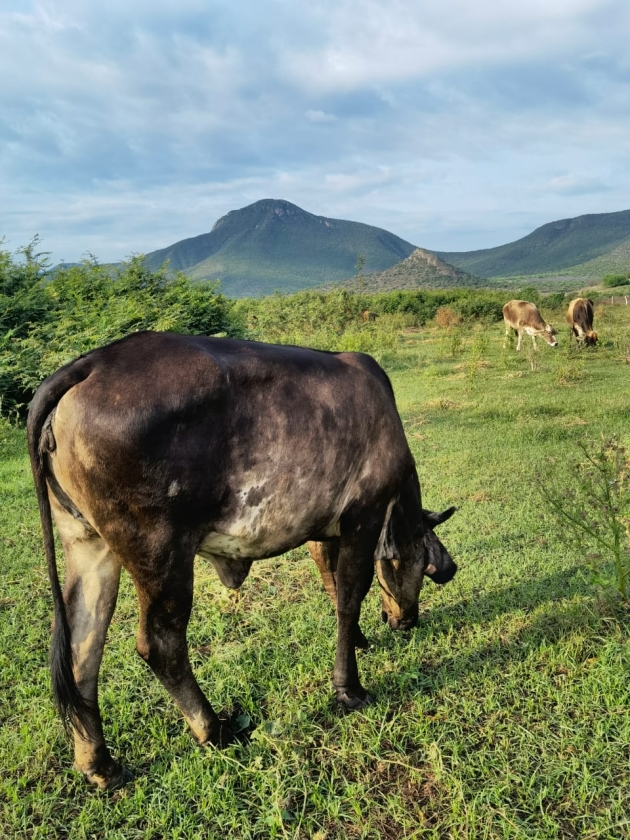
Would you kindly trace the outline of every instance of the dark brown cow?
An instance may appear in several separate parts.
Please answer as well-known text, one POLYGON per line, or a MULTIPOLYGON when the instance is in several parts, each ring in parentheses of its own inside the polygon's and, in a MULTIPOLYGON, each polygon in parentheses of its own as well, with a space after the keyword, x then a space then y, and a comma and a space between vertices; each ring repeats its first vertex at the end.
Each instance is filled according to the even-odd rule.
POLYGON ((307 541, 336 607, 338 630, 333 682, 338 700, 351 710, 370 702, 359 678, 354 646, 366 643, 359 626, 360 606, 370 586, 376 564, 385 615, 393 628, 414 626, 418 613, 418 597, 425 573, 441 584, 451 579, 457 568, 432 530, 455 510, 436 515, 422 509, 418 477, 386 374, 369 355, 328 352, 227 339, 145 332, 136 334, 80 357, 50 376, 37 391, 29 411, 28 436, 55 610, 51 665, 54 692, 62 717, 71 722, 75 744, 75 766, 101 788, 118 787, 130 776, 123 766, 112 758, 105 743, 97 697, 97 681, 106 633, 115 606, 122 567, 131 574, 141 606, 136 648, 179 707, 200 745, 223 745, 231 740, 230 728, 222 724, 196 682, 189 662, 186 634, 193 596, 193 561, 197 554, 211 562, 225 586, 239 588, 254 560, 278 555, 307 541), (66 557, 66 582, 62 596, 55 559, 52 520, 56 523, 66 557))
POLYGON ((534 347, 536 349, 536 336, 542 337, 549 345, 554 347, 557 345, 556 330, 544 321, 535 305, 529 302, 521 300, 511 300, 503 306, 503 314, 506 331, 506 337, 510 334, 510 330, 514 330, 518 334, 517 351, 521 349, 522 334, 526 333, 531 336, 534 347))
POLYGON ((584 342, 585 345, 590 346, 596 345, 598 339, 597 334, 592 330, 593 322, 594 304, 590 299, 580 298, 576 298, 570 302, 567 313, 567 319, 570 329, 569 336, 574 335, 578 341, 584 342))

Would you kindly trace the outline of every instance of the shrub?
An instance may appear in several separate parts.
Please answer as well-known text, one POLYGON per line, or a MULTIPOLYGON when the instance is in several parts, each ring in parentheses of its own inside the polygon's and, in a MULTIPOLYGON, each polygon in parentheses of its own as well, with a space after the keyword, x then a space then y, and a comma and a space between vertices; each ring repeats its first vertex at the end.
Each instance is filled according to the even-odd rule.
POLYGON ((552 309, 558 309, 564 306, 565 302, 565 294, 562 292, 557 292, 544 296, 544 305, 552 309))
POLYGON ((602 277, 602 285, 606 287, 613 287, 622 286, 626 285, 630 283, 630 278, 625 274, 612 274, 602 277))
POLYGON ((522 288, 515 296, 515 298, 527 301, 533 303, 537 305, 541 302, 541 296, 537 288, 531 285, 522 288))
POLYGON ((462 315, 448 306, 443 306, 438 309, 435 316, 435 321, 442 329, 448 329, 460 325, 463 321, 462 315))
POLYGON ((132 332, 147 329, 170 330, 186 333, 239 332, 238 320, 231 317, 231 303, 218 293, 216 284, 197 285, 182 274, 167 278, 165 271, 150 272, 141 257, 135 257, 114 271, 106 268, 89 259, 78 265, 51 270, 45 256, 34 254, 33 247, 21 250, 25 261, 17 262, 5 253, 0 254, 0 306, 0 389, 4 412, 23 411, 39 383, 60 366, 81 354, 132 332))
POLYGON ((562 525, 569 528, 579 540, 582 546, 591 544, 592 577, 595 584, 606 589, 612 585, 626 602, 630 600, 630 454, 615 436, 598 444, 586 443, 578 444, 582 456, 571 465, 568 472, 563 478, 563 490, 553 489, 542 483, 542 491, 548 504, 562 525), (612 575, 606 571, 605 560, 612 561, 613 567, 612 575))

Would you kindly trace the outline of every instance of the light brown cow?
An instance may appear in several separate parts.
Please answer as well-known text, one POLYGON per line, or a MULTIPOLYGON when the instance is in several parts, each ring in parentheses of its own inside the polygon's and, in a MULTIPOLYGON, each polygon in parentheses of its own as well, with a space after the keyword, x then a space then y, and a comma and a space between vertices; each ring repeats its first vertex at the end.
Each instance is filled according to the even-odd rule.
POLYGON ((511 300, 503 306, 503 314, 507 338, 512 328, 518 335, 518 340, 516 350, 520 351, 523 332, 529 334, 536 349, 536 336, 542 337, 549 345, 554 347, 557 345, 556 330, 550 325, 545 322, 535 305, 529 302, 521 300, 511 300))
POLYGON ((570 302, 567 313, 567 319, 570 329, 569 335, 575 335, 576 339, 588 346, 594 346, 598 339, 597 335, 593 330, 593 301, 579 297, 570 302))

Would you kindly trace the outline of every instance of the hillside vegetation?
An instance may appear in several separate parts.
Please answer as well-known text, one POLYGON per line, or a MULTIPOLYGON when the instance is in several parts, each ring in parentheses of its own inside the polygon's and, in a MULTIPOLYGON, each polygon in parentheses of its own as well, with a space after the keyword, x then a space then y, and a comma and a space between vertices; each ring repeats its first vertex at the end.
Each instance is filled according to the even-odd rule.
POLYGON ((573 271, 577 274, 581 274, 595 278, 599 278, 611 274, 621 274, 630 275, 630 236, 614 248, 601 256, 575 266, 566 271, 573 271))
POLYGON ((612 213, 592 214, 560 220, 543 225, 525 237, 514 242, 493 248, 467 252, 436 252, 440 258, 464 270, 483 277, 503 277, 558 272, 595 277, 599 275, 621 270, 630 271, 630 210, 612 213))
POLYGON ((220 279, 223 293, 233 296, 268 294, 276 290, 292 291, 346 279, 356 273, 356 265, 360 254, 364 259, 364 271, 373 273, 382 271, 404 259, 414 250, 414 246, 389 232, 369 225, 313 215, 286 201, 266 199, 227 214, 216 222, 210 233, 187 239, 145 256, 148 269, 155 271, 168 259, 170 269, 183 271, 193 279, 220 279))
POLYGON ((487 282, 443 261, 433 253, 418 247, 404 260, 383 272, 376 274, 360 274, 334 286, 355 291, 382 292, 397 290, 427 289, 434 288, 440 289, 465 286, 469 287, 482 286, 487 282))

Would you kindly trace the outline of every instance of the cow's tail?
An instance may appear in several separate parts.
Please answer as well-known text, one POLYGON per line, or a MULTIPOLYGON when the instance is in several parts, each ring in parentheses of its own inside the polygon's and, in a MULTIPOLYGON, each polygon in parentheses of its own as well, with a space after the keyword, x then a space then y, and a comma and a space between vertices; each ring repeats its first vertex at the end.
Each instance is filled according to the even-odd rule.
POLYGON ((27 425, 27 437, 30 457, 41 521, 48 574, 52 591, 54 614, 50 659, 52 687, 58 710, 65 727, 72 720, 79 722, 87 731, 90 717, 90 708, 79 691, 73 672, 73 659, 71 643, 71 634, 59 579, 56 561, 51 509, 47 486, 45 444, 42 435, 46 422, 64 394, 89 375, 91 368, 89 357, 81 357, 58 371, 42 383, 30 404, 27 425))

